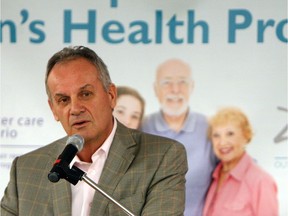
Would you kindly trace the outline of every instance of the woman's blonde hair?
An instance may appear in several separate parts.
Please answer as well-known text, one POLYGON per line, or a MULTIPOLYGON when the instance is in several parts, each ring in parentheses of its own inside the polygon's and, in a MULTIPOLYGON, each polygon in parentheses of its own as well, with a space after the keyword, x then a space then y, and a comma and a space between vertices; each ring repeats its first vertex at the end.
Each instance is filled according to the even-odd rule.
POLYGON ((208 135, 209 139, 211 139, 213 127, 229 123, 231 123, 239 127, 242 131, 244 136, 248 141, 248 143, 251 141, 253 134, 252 128, 248 118, 247 117, 239 108, 233 107, 226 107, 221 109, 215 114, 215 115, 210 118, 209 122, 208 135))

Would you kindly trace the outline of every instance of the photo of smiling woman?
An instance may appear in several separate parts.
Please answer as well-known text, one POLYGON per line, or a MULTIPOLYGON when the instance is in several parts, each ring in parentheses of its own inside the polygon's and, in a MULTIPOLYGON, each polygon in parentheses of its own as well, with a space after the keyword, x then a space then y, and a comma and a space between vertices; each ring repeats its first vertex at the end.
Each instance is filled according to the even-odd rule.
POLYGON ((239 216, 278 216, 277 186, 273 178, 265 171, 256 164, 246 151, 246 146, 251 140, 253 135, 250 123, 246 115, 240 109, 231 107, 227 107, 220 110, 210 119, 209 126, 208 135, 211 140, 215 154, 219 158, 220 162, 213 173, 213 180, 207 195, 204 211, 204 216, 239 216))
POLYGON ((137 90, 127 86, 118 86, 117 89, 117 100, 116 105, 114 109, 113 114, 121 123, 130 128, 135 129, 139 129, 144 114, 145 102, 143 98, 137 90))

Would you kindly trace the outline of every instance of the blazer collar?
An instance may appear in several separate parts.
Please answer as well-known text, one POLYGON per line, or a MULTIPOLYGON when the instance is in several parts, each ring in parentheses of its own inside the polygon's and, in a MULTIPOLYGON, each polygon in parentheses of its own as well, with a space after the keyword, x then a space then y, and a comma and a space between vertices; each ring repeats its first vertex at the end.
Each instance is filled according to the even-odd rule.
MULTIPOLYGON (((113 192, 121 179, 126 172, 133 160, 136 154, 138 148, 137 147, 135 139, 133 137, 133 133, 138 133, 134 130, 131 130, 124 126, 118 121, 117 126, 116 132, 111 145, 107 159, 102 172, 101 176, 99 180, 98 186, 105 191, 105 192, 113 197, 113 192)), ((72 194, 71 193, 71 184, 62 178, 59 182, 55 183, 51 183, 53 188, 51 192, 53 201, 54 215, 64 215, 68 213, 71 215, 72 208, 71 207, 72 194)), ((107 198, 103 198, 103 195, 99 192, 95 190, 95 193, 91 210, 90 215, 104 215, 108 204, 110 202, 107 198)), ((67 137, 65 137, 52 144, 53 146, 52 150, 48 153, 51 157, 51 166, 50 170, 54 162, 62 151, 63 151, 67 137)))
MULTIPOLYGON (((127 128, 121 124, 122 123, 117 122, 118 124, 114 138, 112 142, 108 156, 101 175, 98 186, 105 191, 105 192, 113 197, 113 192, 121 179, 126 172, 133 160, 135 156, 137 149, 136 143, 132 136, 135 131, 127 128)), ((108 198, 103 198, 103 195, 96 191, 94 197, 90 215, 105 215, 105 211, 109 202, 108 198)))

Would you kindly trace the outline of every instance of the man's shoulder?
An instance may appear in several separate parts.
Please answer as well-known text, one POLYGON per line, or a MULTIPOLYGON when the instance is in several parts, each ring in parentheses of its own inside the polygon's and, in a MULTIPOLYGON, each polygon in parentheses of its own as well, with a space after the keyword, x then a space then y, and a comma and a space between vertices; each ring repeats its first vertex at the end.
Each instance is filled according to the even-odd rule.
POLYGON ((147 132, 154 133, 156 125, 157 124, 165 124, 165 123, 162 119, 161 112, 159 111, 157 112, 151 113, 145 116, 143 119, 141 126, 141 130, 147 132))
POLYGON ((170 138, 159 135, 149 133, 142 131, 137 131, 136 135, 138 136, 142 136, 142 139, 152 140, 156 140, 159 141, 157 140, 164 142, 173 142, 171 143, 177 142, 177 141, 170 138))
POLYGON ((199 112, 189 111, 189 116, 192 116, 190 117, 195 118, 199 121, 203 122, 207 122, 207 116, 202 113, 199 112))
POLYGON ((153 134, 137 130, 132 133, 132 135, 139 144, 142 145, 150 146, 150 145, 157 148, 170 148, 173 146, 175 146, 177 148, 184 148, 183 144, 182 144, 176 140, 172 139, 171 138, 153 134))
POLYGON ((164 157, 174 157, 171 155, 177 155, 180 157, 185 157, 186 151, 184 145, 180 143, 175 140, 157 135, 152 134, 138 130, 128 128, 120 123, 117 127, 116 135, 114 139, 114 145, 111 146, 111 153, 119 155, 123 154, 125 157, 130 154, 132 157, 136 156, 137 159, 146 158, 149 163, 155 163, 160 160, 164 157))
POLYGON ((152 121, 154 121, 160 118, 161 116, 161 112, 157 111, 158 112, 154 112, 149 114, 145 116, 143 120, 143 124, 146 124, 152 121))
POLYGON ((43 174, 46 173, 48 174, 49 170, 53 167, 53 163, 59 155, 65 146, 65 141, 64 139, 60 139, 49 144, 24 154, 17 157, 13 160, 13 166, 17 167, 18 176, 22 178, 23 179, 29 179, 29 176, 34 174, 38 172, 43 174))
MULTIPOLYGON (((160 111, 156 111, 158 112, 154 112, 149 114, 144 117, 143 122, 144 126, 146 124, 148 124, 154 121, 157 121, 162 118, 161 113, 160 111)), ((207 116, 202 113, 193 111, 189 111, 188 116, 189 117, 195 119, 195 118, 199 121, 203 122, 207 122, 207 116)))
POLYGON ((61 152, 65 146, 66 141, 67 137, 63 137, 49 144, 43 146, 31 151, 20 156, 19 155, 20 160, 23 159, 27 159, 31 158, 32 159, 36 157, 46 157, 48 156, 57 157, 61 152))

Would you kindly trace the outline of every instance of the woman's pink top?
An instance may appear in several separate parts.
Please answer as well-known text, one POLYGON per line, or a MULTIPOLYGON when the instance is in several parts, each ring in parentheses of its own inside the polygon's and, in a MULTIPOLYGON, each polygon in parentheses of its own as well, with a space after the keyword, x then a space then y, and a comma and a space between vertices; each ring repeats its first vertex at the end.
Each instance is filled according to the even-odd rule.
POLYGON ((219 173, 222 166, 222 162, 218 165, 213 173, 213 181, 208 192, 204 208, 203 216, 278 216, 277 186, 273 178, 266 172, 253 162, 253 160, 246 152, 237 165, 231 170, 227 179, 223 182, 222 186, 218 192, 215 191, 219 180, 219 173))

